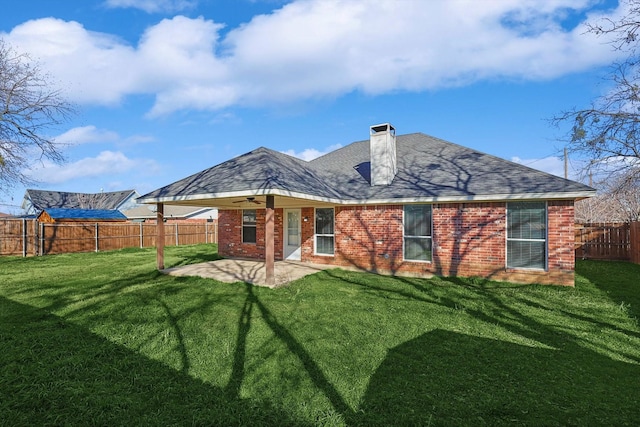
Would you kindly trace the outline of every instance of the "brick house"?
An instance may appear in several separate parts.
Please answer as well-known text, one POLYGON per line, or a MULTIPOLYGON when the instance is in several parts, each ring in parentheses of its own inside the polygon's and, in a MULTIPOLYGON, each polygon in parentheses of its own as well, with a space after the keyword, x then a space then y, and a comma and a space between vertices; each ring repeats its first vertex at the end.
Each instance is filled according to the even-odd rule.
POLYGON ((420 133, 396 136, 394 126, 383 124, 370 127, 370 140, 356 142, 308 162, 262 147, 142 196, 138 202, 157 204, 160 216, 164 205, 216 206, 219 210, 219 253, 225 257, 265 259, 268 271, 274 260, 288 260, 354 267, 383 274, 412 275, 474 276, 523 283, 574 285, 574 203, 577 199, 594 196, 595 190, 585 185, 555 176, 420 133))

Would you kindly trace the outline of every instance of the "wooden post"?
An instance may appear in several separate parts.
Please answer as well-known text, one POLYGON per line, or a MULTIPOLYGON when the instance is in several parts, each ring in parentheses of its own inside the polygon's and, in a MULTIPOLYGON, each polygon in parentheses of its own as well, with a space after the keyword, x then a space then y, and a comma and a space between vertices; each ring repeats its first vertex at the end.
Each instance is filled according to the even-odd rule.
POLYGON ((640 221, 630 223, 630 261, 636 264, 640 264, 640 221))
POLYGON ((22 253, 23 257, 27 257, 27 222, 26 218, 22 218, 22 253))
POLYGON ((45 233, 45 223, 40 222, 42 223, 39 223, 40 229, 40 239, 39 252, 40 256, 44 256, 45 233))
POLYGON ((33 230, 34 228, 34 237, 33 241, 34 249, 34 256, 39 256, 40 254, 40 225, 37 219, 34 219, 33 230))
POLYGON ((275 284, 274 247, 274 219, 275 215, 274 202, 274 196, 266 196, 266 208, 265 231, 265 257, 266 279, 266 286, 272 286, 275 284))
POLYGON ((164 217, 164 203, 157 203, 157 216, 156 233, 157 265, 158 270, 164 270, 164 250, 165 240, 164 217))

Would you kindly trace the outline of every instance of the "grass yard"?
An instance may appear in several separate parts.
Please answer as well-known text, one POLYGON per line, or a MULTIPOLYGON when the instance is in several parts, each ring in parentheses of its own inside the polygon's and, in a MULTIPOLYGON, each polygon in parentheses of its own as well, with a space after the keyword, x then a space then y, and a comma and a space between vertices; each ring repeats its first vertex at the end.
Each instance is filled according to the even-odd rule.
MULTIPOLYGON (((155 271, 155 251, 134 249, 105 253, 75 254, 30 258, 0 257, 0 425, 362 425, 470 425, 545 425, 638 425, 640 415, 640 266, 627 263, 579 261, 576 288, 521 286, 455 278, 414 279, 385 277, 330 269, 275 290, 203 279, 164 276, 155 271)), ((166 247, 166 266, 217 259, 214 246, 166 247)))

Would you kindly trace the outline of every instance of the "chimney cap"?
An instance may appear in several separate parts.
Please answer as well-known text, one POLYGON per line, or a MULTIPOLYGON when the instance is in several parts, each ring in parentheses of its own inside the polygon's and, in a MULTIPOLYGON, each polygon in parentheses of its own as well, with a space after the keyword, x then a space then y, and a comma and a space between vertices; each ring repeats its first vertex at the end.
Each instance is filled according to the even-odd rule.
POLYGON ((391 132, 395 135, 395 128, 389 123, 384 123, 382 124, 374 125, 370 126, 370 134, 372 135, 376 133, 383 132, 391 132))

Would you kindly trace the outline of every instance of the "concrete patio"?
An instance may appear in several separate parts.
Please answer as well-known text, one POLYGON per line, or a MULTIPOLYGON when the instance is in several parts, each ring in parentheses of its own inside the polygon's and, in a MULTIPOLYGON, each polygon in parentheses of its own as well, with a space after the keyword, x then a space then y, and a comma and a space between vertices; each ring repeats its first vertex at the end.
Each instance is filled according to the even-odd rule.
MULTIPOLYGON (((243 282, 266 287, 266 273, 265 262, 252 260, 238 259, 222 259, 219 260, 164 269, 163 273, 174 276, 192 276, 208 278, 228 283, 243 282)), ((305 263, 294 261, 275 261, 275 282, 274 287, 280 286, 303 277, 326 269, 335 268, 335 266, 305 263)))

